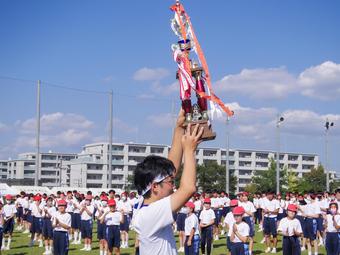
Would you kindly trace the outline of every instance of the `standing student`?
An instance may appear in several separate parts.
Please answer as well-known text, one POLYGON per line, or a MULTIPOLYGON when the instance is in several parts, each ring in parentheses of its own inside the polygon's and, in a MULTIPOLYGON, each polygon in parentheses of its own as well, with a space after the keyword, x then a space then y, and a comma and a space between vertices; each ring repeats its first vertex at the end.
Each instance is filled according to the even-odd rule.
POLYGON ((73 199, 73 195, 72 191, 67 191, 65 201, 67 202, 66 213, 69 213, 71 217, 71 228, 69 230, 69 240, 71 240, 73 239, 74 229, 72 227, 72 222, 74 210, 73 199))
POLYGON ((108 200, 108 203, 109 211, 105 211, 105 213, 99 218, 102 224, 104 224, 106 229, 105 233, 105 237, 108 247, 108 254, 111 255, 114 253, 116 255, 120 255, 120 224, 124 222, 124 216, 122 211, 120 212, 116 210, 116 203, 114 199, 113 198, 108 200))
POLYGON ((186 202, 185 207, 189 209, 188 210, 187 216, 185 220, 185 249, 184 248, 185 255, 199 255, 200 242, 199 227, 199 222, 197 217, 194 212, 195 206, 193 202, 186 202))
POLYGON ((84 240, 84 247, 79 250, 86 251, 90 251, 92 250, 91 245, 92 241, 93 223, 92 217, 94 212, 94 207, 91 203, 92 199, 92 195, 86 195, 85 200, 81 207, 80 211, 81 217, 81 232, 82 237, 84 240))
POLYGON ((31 232, 31 241, 30 246, 33 246, 35 240, 39 242, 39 247, 43 247, 42 232, 43 223, 42 214, 43 210, 43 206, 41 202, 42 199, 40 195, 36 195, 35 197, 34 195, 34 202, 31 206, 32 221, 31 232))
POLYGON ((205 198, 204 201, 204 209, 201 211, 200 218, 201 237, 202 235, 201 243, 201 250, 202 254, 210 255, 211 253, 213 237, 213 226, 215 222, 215 217, 216 217, 214 212, 211 208, 211 199, 209 198, 205 198))
POLYGON ((306 249, 306 240, 305 236, 306 232, 305 223, 305 212, 306 204, 307 204, 302 195, 297 195, 298 199, 295 203, 297 204, 298 210, 296 217, 299 221, 301 225, 303 233, 300 238, 301 247, 301 251, 305 251, 306 249))
POLYGON ((68 232, 71 227, 71 215, 68 213, 66 213, 67 202, 65 200, 61 199, 57 201, 58 208, 58 212, 55 213, 52 219, 53 223, 52 225, 54 230, 53 235, 53 254, 56 255, 68 255, 69 245, 69 241, 68 232))
POLYGON ((71 222, 72 228, 74 232, 74 242, 73 240, 72 244, 81 244, 81 230, 80 232, 81 226, 81 217, 80 213, 81 207, 80 205, 82 201, 82 199, 79 193, 76 193, 73 198, 72 203, 74 207, 73 215, 72 218, 71 222))
POLYGON ((3 228, 4 240, 3 244, 4 246, 4 250, 10 250, 10 246, 13 232, 14 228, 15 218, 16 212, 17 212, 15 204, 13 202, 13 197, 10 195, 5 195, 6 203, 3 207, 4 217, 4 224, 3 228), (7 247, 5 244, 5 239, 7 236, 7 247))
POLYGON ((117 209, 120 211, 123 211, 124 217, 124 221, 121 225, 120 227, 121 235, 121 242, 122 240, 121 248, 128 248, 128 244, 129 236, 128 234, 130 225, 130 215, 132 211, 132 208, 130 203, 127 198, 127 193, 125 192, 123 193, 122 194, 121 199, 119 202, 119 209, 117 205, 117 209))
POLYGON ((184 252, 185 233, 185 221, 187 214, 187 209, 184 205, 179 211, 177 214, 176 221, 176 228, 178 232, 179 238, 179 247, 178 252, 184 252))
POLYGON ((279 211, 280 205, 278 201, 279 200, 274 199, 274 195, 271 191, 267 193, 267 198, 264 202, 263 207, 264 218, 263 225, 266 243, 266 248, 265 252, 268 253, 271 251, 271 253, 276 253, 277 239, 277 216, 279 211), (271 240, 271 235, 273 239, 273 245, 272 249, 270 248, 271 240))
POLYGON ((231 255, 248 255, 249 253, 249 246, 248 242, 250 230, 250 228, 248 224, 242 220, 243 216, 245 213, 244 207, 238 206, 233 209, 233 213, 235 221, 233 225, 230 229, 231 233, 230 235, 231 247, 231 255))
POLYGON ((297 206, 294 204, 289 204, 287 208, 287 217, 284 218, 280 220, 278 228, 278 232, 282 234, 283 235, 283 239, 282 246, 283 255, 300 255, 301 253, 300 243, 299 238, 302 234, 302 228, 300 223, 298 219, 294 218, 297 212, 297 206))
POLYGON ((211 199, 211 207, 215 214, 215 223, 213 227, 214 236, 214 240, 219 240, 219 225, 221 220, 223 204, 222 204, 218 193, 217 190, 214 190, 213 192, 213 196, 211 199))
POLYGON ((179 210, 190 198, 196 192, 196 164, 195 153, 204 129, 196 125, 192 131, 190 123, 187 127, 185 132, 183 125, 185 120, 184 111, 181 110, 175 129, 171 149, 169 153, 169 159, 157 156, 148 156, 142 162, 137 165, 134 176, 134 183, 141 197, 138 207, 134 214, 133 225, 138 235, 139 243, 139 251, 141 255, 158 254, 163 254, 172 255, 177 254, 176 245, 172 227, 174 221, 173 214, 179 210), (182 160, 182 156, 184 156, 184 165, 179 187, 174 193, 174 179, 181 164, 182 160))
POLYGON ((22 230, 24 226, 23 223, 23 204, 25 200, 25 192, 21 191, 19 196, 17 198, 15 202, 17 212, 16 215, 17 223, 17 227, 16 229, 20 231, 22 230))
POLYGON ((312 254, 312 247, 314 247, 314 254, 316 255, 318 254, 317 235, 317 219, 320 217, 321 211, 319 203, 316 200, 316 195, 311 193, 310 198, 310 203, 307 204, 304 211, 305 215, 305 236, 307 244, 308 252, 310 254, 312 254))
POLYGON ((339 255, 340 253, 340 235, 339 237, 340 231, 340 216, 338 210, 338 204, 333 202, 331 202, 329 206, 329 214, 328 214, 324 216, 324 225, 326 232, 326 240, 325 244, 327 253, 327 255, 339 255))
MULTIPOLYGON (((1 199, 0 202, 0 244, 1 250, 4 250, 5 248, 5 246, 3 246, 3 230, 4 218, 3 205, 1 199)), ((0 253, 1 255, 1 251, 0 253)))
POLYGON ((227 229, 227 233, 226 242, 227 249, 229 252, 230 254, 231 250, 231 243, 230 238, 232 230, 231 232, 231 230, 235 221, 233 213, 233 209, 237 206, 238 206, 238 200, 236 199, 234 199, 230 201, 230 210, 225 217, 224 220, 225 225, 227 229))
POLYGON ((99 242, 99 245, 100 255, 104 255, 106 252, 107 248, 107 244, 105 236, 106 234, 106 225, 101 220, 102 216, 107 212, 111 210, 110 209, 108 206, 108 199, 106 195, 101 195, 100 199, 101 201, 100 205, 99 203, 95 215, 97 222, 97 238, 99 242))
POLYGON ((45 250, 44 255, 48 255, 52 254, 53 240, 53 235, 52 218, 55 214, 56 213, 56 209, 53 205, 53 197, 48 197, 47 200, 46 204, 43 208, 42 217, 43 215, 43 223, 42 234, 44 239, 45 245, 45 250))

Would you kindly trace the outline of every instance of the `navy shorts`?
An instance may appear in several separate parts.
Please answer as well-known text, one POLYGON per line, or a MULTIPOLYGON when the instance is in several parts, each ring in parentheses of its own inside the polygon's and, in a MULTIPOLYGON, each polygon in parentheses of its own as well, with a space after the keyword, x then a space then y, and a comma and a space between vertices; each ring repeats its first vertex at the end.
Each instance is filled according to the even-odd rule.
POLYGON ((226 239, 226 245, 228 250, 231 251, 231 244, 232 244, 230 240, 230 238, 227 234, 226 239))
POLYGON ((16 216, 18 219, 22 219, 24 214, 23 211, 23 207, 18 207, 17 210, 16 216))
POLYGON ((304 237, 309 239, 311 240, 315 240, 317 235, 317 219, 313 218, 306 218, 305 221, 305 233, 304 237))
POLYGON ((222 212, 222 216, 225 217, 226 217, 226 216, 229 212, 230 211, 230 207, 223 207, 222 212))
POLYGON ((68 213, 71 217, 71 228, 74 228, 72 226, 72 222, 74 217, 73 216, 74 213, 72 212, 65 212, 68 213))
POLYGON ((68 255, 69 245, 69 240, 68 233, 64 231, 54 231, 53 239, 53 243, 54 255, 68 255))
POLYGON ((81 227, 81 217, 79 213, 73 213, 71 223, 71 227, 74 229, 80 229, 81 227))
POLYGON ((43 219, 38 217, 35 217, 33 216, 31 228, 31 232, 34 233, 42 234, 40 233, 42 233, 43 223, 43 219))
POLYGON ((118 248, 120 247, 120 228, 118 225, 115 225, 111 226, 106 226, 106 233, 105 238, 108 244, 108 249, 112 251, 113 247, 118 248))
POLYGON ((263 226, 263 231, 265 235, 273 235, 271 236, 276 237, 277 235, 277 219, 276 217, 272 218, 268 217, 264 217, 263 226))
POLYGON ((90 220, 81 220, 81 232, 82 238, 87 238, 92 239, 92 231, 93 223, 92 219, 90 220))
POLYGON ((97 239, 100 240, 105 239, 106 227, 106 225, 99 222, 101 221, 97 220, 97 239))
POLYGON ((215 226, 218 226, 221 220, 222 216, 222 210, 216 209, 214 209, 215 219, 215 226))
POLYGON ((323 224, 323 217, 321 216, 315 220, 317 220, 317 231, 322 232, 324 231, 323 224))
POLYGON ((44 238, 47 239, 47 238, 49 239, 53 239, 53 232, 52 223, 50 218, 44 218, 43 220, 43 224, 42 233, 44 238))
POLYGON ((232 243, 231 246, 231 255, 249 255, 249 245, 248 243, 244 243, 241 242, 237 243, 232 243))
POLYGON ((29 223, 33 224, 33 217, 31 213, 31 210, 27 210, 27 217, 26 218, 29 223))
POLYGON ((130 216, 128 215, 124 215, 124 222, 120 224, 120 229, 121 231, 125 231, 127 232, 129 231, 130 221, 130 216))
POLYGON ((299 215, 296 216, 296 217, 299 221, 300 222, 303 233, 304 237, 306 233, 305 228, 305 218, 303 216, 299 215))
POLYGON ((325 245, 327 253, 327 255, 336 255, 340 254, 340 233, 335 233, 327 232, 326 235, 325 245))
POLYGON ((3 229, 4 228, 0 227, 0 247, 2 247, 3 237, 3 229))
POLYGON ((3 231, 4 234, 12 234, 14 229, 14 218, 11 218, 11 219, 4 222, 3 231))
POLYGON ((176 221, 177 227, 177 231, 184 231, 185 229, 185 220, 187 216, 186 214, 182 213, 178 213, 176 221))
POLYGON ((200 236, 197 234, 193 236, 191 245, 189 247, 187 244, 189 237, 190 236, 186 236, 184 245, 185 253, 185 254, 192 255, 199 255, 200 241, 200 236))
POLYGON ((277 220, 279 221, 284 218, 286 217, 285 213, 278 213, 277 220))
POLYGON ((284 236, 283 238, 282 249, 283 255, 300 255, 301 253, 301 249, 300 244, 299 237, 295 236, 287 237, 289 236, 284 236))
POLYGON ((255 235, 255 227, 254 222, 252 218, 253 217, 247 216, 242 218, 244 219, 243 220, 248 224, 250 229, 249 233, 249 237, 254 237, 255 235))

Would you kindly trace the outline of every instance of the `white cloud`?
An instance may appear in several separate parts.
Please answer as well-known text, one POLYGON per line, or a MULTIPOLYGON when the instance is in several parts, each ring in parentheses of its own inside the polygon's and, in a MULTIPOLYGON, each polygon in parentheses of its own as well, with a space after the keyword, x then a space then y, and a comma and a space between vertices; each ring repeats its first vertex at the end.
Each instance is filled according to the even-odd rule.
POLYGON ((5 124, 1 122, 0 123, 0 132, 2 132, 8 130, 8 126, 5 124))
POLYGON ((158 127, 165 128, 170 128, 174 126, 175 118, 175 116, 170 113, 160 113, 162 114, 152 115, 148 116, 147 119, 148 120, 154 125, 158 127))
POLYGON ((308 68, 301 73, 298 78, 298 84, 302 90, 302 94, 305 96, 323 100, 327 100, 336 99, 340 98, 340 64, 337 64, 331 61, 327 61, 319 65, 308 68))
POLYGON ((136 133, 138 129, 137 127, 134 127, 129 124, 126 122, 120 119, 116 118, 114 118, 113 121, 113 128, 116 128, 126 133, 136 133))
POLYGON ((163 68, 153 68, 143 67, 135 72, 133 76, 133 79, 137 81, 158 81, 163 79, 168 76, 169 76, 170 72, 167 69, 163 68))

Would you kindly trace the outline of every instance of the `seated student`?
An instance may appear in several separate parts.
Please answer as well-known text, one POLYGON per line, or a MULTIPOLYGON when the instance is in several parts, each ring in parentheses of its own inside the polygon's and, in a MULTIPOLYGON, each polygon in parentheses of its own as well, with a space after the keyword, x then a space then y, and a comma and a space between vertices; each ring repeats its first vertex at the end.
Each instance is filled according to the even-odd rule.
POLYGON ((230 240, 231 232, 230 230, 235 222, 234 216, 232 211, 237 205, 238 207, 238 200, 236 199, 234 199, 230 201, 230 212, 228 212, 224 219, 225 226, 227 227, 227 234, 226 243, 228 251, 231 252, 231 244, 230 240))
POLYGON ((52 218, 53 236, 53 254, 56 255, 66 255, 68 254, 69 246, 69 241, 68 232, 71 227, 71 215, 68 213, 66 213, 67 202, 65 200, 61 199, 57 202, 58 207, 58 211, 56 212, 52 218))
POLYGON ((178 211, 190 198, 196 192, 196 164, 195 153, 204 129, 196 125, 192 131, 190 123, 187 127, 184 135, 183 125, 185 120, 184 111, 181 110, 175 129, 172 145, 169 154, 169 159, 157 156, 148 156, 142 162, 137 165, 134 176, 134 183, 141 197, 139 204, 134 214, 133 225, 138 235, 139 241, 139 251, 141 255, 158 254, 177 254, 176 244, 172 228, 174 220, 173 213, 178 211), (184 165, 179 187, 174 193, 174 179, 182 161, 182 156, 184 156, 184 165))
POLYGON ((325 244, 327 253, 327 255, 339 255, 340 253, 340 235, 339 237, 340 229, 340 215, 338 211, 338 203, 335 202, 331 202, 329 206, 329 214, 325 215, 324 218, 325 218, 324 225, 326 232, 326 240, 325 244))
POLYGON ((103 224, 104 224, 106 229, 105 233, 105 237, 108 247, 108 255, 112 255, 114 250, 115 255, 119 255, 120 253, 120 226, 124 221, 124 215, 122 211, 120 212, 116 210, 116 203, 114 199, 109 199, 108 202, 109 211, 105 211, 105 212, 99 219, 102 225, 103 224))
POLYGON ((7 195, 5 196, 6 200, 6 204, 3 206, 4 218, 4 224, 3 228, 4 240, 3 246, 4 244, 4 250, 10 250, 10 248, 11 240, 14 228, 15 218, 14 220, 17 211, 16 208, 15 204, 13 202, 13 198, 11 195, 7 195), (7 236, 7 246, 5 246, 5 239, 7 236))
POLYGON ((249 253, 249 247, 248 242, 250 230, 250 228, 248 224, 242 220, 245 212, 244 208, 240 206, 238 206, 233 209, 233 213, 235 221, 235 222, 229 231, 232 233, 230 233, 231 249, 231 255, 248 255, 249 253))
POLYGON ((53 233, 52 222, 51 220, 55 213, 56 213, 56 209, 53 205, 53 198, 49 197, 47 200, 46 204, 43 208, 42 217, 43 215, 43 223, 42 234, 44 239, 45 245, 45 251, 44 255, 47 255, 52 254, 53 237, 53 233))
POLYGON ((185 236, 185 242, 184 246, 185 246, 184 252, 185 250, 185 255, 198 255, 199 253, 200 236, 199 233, 199 224, 198 219, 194 212, 195 206, 196 205, 192 202, 187 202, 185 205, 186 208, 188 208, 188 212, 185 221, 185 228, 184 232, 185 236))
POLYGON ((204 201, 204 208, 201 212, 200 217, 200 225, 202 238, 201 243, 201 250, 202 254, 205 254, 210 255, 211 253, 212 244, 213 238, 213 226, 215 222, 215 217, 216 217, 214 212, 211 208, 211 199, 209 198, 205 198, 204 201), (206 248, 206 253, 205 250, 205 246, 206 248))
POLYGON ((289 204, 287 208, 287 217, 284 218, 280 220, 278 228, 278 232, 282 234, 283 236, 283 240, 282 245, 283 255, 300 255, 301 253, 300 243, 299 238, 301 236, 302 232, 302 228, 300 223, 298 219, 294 218, 297 212, 297 206, 294 204, 289 204))

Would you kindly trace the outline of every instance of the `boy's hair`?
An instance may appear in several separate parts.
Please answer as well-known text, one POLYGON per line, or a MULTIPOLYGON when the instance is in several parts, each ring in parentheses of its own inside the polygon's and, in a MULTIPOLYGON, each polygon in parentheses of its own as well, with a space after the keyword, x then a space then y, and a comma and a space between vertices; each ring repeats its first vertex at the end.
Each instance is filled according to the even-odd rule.
POLYGON ((165 158, 158 156, 152 155, 147 157, 140 163, 137 166, 134 173, 134 184, 138 192, 138 194, 143 195, 144 198, 148 198, 152 195, 150 189, 146 194, 142 194, 143 190, 145 190, 154 180, 158 175, 165 176, 169 176, 173 174, 175 170, 173 163, 169 160, 165 158))

